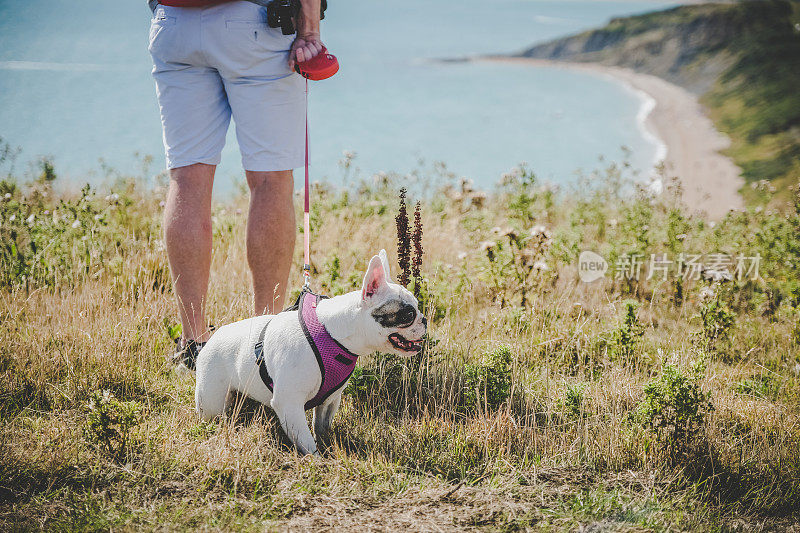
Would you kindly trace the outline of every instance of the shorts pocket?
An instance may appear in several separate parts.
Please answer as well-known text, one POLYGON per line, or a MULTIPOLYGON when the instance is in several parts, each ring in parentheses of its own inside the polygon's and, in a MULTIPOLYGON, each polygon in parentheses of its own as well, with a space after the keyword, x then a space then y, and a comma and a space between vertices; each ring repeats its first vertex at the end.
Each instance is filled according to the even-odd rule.
POLYGON ((163 39, 163 34, 166 29, 175 25, 176 21, 176 17, 172 16, 168 16, 160 10, 156 12, 151 22, 149 37, 149 50, 152 54, 158 46, 158 42, 163 39))
POLYGON ((154 13, 153 17, 151 21, 151 26, 156 25, 164 27, 174 25, 176 21, 176 17, 168 15, 163 7, 159 7, 154 13))
POLYGON ((226 22, 226 28, 230 31, 240 35, 246 36, 248 40, 271 51, 285 51, 289 49, 294 39, 294 35, 283 35, 280 28, 271 28, 265 22, 248 20, 230 20, 226 22))
POLYGON ((163 17, 159 18, 155 18, 152 20, 153 24, 161 26, 170 26, 174 25, 176 21, 176 17, 163 15, 163 17))

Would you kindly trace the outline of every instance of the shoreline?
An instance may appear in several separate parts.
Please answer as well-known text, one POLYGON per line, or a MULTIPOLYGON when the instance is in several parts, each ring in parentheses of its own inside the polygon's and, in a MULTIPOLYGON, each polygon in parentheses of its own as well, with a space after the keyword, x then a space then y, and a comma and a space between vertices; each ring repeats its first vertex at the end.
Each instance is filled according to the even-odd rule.
POLYGON ((667 179, 677 176, 681 184, 683 202, 692 210, 703 212, 711 219, 719 219, 732 210, 742 209, 745 203, 738 191, 744 184, 740 168, 735 165, 732 160, 718 152, 729 146, 730 140, 715 128, 712 122, 705 114, 696 97, 684 89, 655 76, 635 72, 630 69, 593 63, 564 62, 520 57, 487 57, 474 59, 480 61, 519 63, 538 67, 563 68, 582 71, 609 79, 621 84, 639 98, 641 103, 636 122, 644 137, 657 146, 654 168, 663 160, 667 179))

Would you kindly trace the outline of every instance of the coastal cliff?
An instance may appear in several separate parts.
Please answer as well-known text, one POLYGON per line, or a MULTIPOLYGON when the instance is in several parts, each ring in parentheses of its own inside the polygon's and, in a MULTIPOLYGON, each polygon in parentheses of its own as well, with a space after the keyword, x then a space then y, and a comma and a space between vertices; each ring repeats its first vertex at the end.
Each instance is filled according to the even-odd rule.
POLYGON ((572 62, 587 62, 626 67, 638 72, 655 75, 685 88, 698 96, 718 129, 731 138, 731 146, 726 152, 742 169, 742 174, 748 181, 771 180, 780 189, 787 189, 800 177, 800 2, 780 0, 691 5, 636 16, 613 19, 606 27, 534 46, 521 52, 518 56, 572 62))

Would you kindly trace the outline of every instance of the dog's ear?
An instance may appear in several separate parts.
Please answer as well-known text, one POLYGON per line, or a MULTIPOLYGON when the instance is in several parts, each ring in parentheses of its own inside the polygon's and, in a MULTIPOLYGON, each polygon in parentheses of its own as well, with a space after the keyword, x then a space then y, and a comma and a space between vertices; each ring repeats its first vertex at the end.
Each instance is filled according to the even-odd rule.
POLYGON ((391 277, 389 264, 387 255, 385 249, 380 249, 379 255, 385 274, 387 281, 391 281, 391 277))
POLYGON ((380 257, 376 255, 372 257, 365 276, 362 289, 362 301, 366 301, 379 293, 388 286, 387 274, 384 268, 383 263, 380 257))

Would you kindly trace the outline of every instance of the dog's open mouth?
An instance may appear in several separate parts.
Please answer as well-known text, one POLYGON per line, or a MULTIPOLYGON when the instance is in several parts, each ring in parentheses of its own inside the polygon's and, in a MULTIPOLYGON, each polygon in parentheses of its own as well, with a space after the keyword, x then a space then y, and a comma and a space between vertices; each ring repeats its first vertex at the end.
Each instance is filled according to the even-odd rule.
POLYGON ((423 346, 424 339, 414 340, 408 340, 398 333, 392 333, 388 338, 391 344, 396 348, 403 351, 412 352, 419 352, 423 346))

